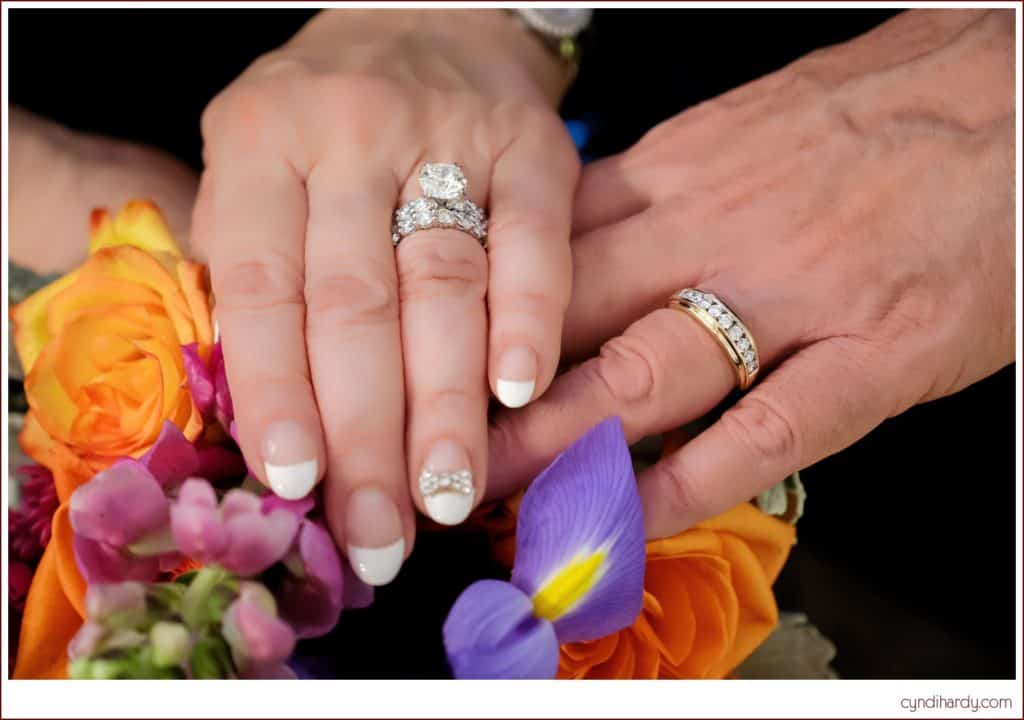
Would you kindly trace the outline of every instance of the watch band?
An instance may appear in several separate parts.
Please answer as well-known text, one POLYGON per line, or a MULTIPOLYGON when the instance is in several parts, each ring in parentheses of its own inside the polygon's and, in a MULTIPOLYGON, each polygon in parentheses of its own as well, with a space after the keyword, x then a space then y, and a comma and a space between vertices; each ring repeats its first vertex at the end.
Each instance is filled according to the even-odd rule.
POLYGON ((544 45, 547 50, 561 61, 571 82, 578 70, 581 52, 580 36, 591 22, 593 10, 588 8, 516 8, 509 11, 520 20, 527 29, 544 45))

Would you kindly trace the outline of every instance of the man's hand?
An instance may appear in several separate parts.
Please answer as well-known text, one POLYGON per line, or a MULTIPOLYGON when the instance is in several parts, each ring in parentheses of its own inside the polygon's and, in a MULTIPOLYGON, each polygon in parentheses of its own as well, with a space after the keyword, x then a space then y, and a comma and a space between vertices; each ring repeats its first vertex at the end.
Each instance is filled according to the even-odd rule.
POLYGON ((714 408, 736 384, 731 365, 711 334, 694 319, 664 306, 668 297, 684 287, 702 288, 720 296, 740 314, 759 345, 762 379, 710 428, 639 476, 649 536, 667 536, 746 500, 785 476, 853 443, 885 419, 911 406, 955 392, 1012 362, 1014 354, 1014 37, 1012 12, 910 11, 849 44, 814 53, 783 70, 687 111, 653 130, 629 151, 586 167, 575 204, 574 286, 562 345, 571 358, 601 352, 558 378, 544 397, 525 410, 503 412, 493 429, 489 493, 500 496, 523 484, 582 432, 606 416, 621 415, 630 440, 676 428, 714 408))

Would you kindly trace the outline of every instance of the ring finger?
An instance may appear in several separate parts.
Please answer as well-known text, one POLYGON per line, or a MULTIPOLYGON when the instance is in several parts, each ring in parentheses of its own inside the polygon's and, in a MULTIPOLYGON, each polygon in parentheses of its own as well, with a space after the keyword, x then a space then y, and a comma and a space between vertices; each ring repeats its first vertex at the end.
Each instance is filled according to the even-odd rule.
MULTIPOLYGON (((716 406, 737 385, 737 372, 713 334, 695 318, 674 309, 660 308, 643 317, 603 345, 599 354, 558 377, 546 395, 518 413, 504 413, 497 418, 491 436, 490 476, 489 493, 496 498, 508 494, 536 475, 553 457, 593 425, 610 416, 620 416, 629 442, 668 430, 701 417, 716 406)), ((761 363, 778 361, 786 349, 771 332, 757 333, 766 324, 755 306, 746 326, 757 339, 761 363)))
MULTIPOLYGON (((408 463, 412 494, 423 511, 439 524, 450 525, 462 523, 484 492, 487 450, 486 415, 488 396, 486 368, 487 338, 486 294, 488 271, 487 255, 479 240, 467 232, 452 229, 424 229, 405 236, 397 247, 402 340, 405 366, 408 463)), ((487 173, 472 168, 486 167, 486 163, 477 163, 463 171, 473 184, 468 195, 481 204, 487 193, 487 173)), ((403 203, 421 195, 417 177, 411 179, 402 198, 403 203)))

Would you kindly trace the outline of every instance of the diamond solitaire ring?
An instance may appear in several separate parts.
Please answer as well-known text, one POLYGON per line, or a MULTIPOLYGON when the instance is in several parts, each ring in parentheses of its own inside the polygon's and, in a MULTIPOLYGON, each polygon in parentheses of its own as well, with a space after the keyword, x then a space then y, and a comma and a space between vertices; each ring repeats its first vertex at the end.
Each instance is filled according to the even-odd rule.
POLYGON ((668 306, 691 316, 712 333, 734 366, 740 390, 746 390, 754 383, 760 367, 760 362, 756 345, 752 335, 736 313, 714 294, 696 289, 686 288, 677 293, 670 299, 668 306))
POLYGON ((462 169, 455 163, 425 163, 420 170, 418 180, 424 196, 404 204, 394 214, 392 229, 392 241, 395 248, 407 236, 419 230, 436 228, 460 230, 474 237, 486 250, 487 217, 484 210, 465 197, 467 181, 462 169))

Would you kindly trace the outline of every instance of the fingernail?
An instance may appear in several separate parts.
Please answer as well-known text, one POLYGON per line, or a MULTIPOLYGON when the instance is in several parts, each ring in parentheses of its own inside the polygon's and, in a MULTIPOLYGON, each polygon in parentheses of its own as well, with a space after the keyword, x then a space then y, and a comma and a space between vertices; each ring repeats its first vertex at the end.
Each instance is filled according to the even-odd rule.
POLYGON ((450 440, 442 440, 435 444, 428 455, 419 479, 419 486, 428 515, 435 521, 444 525, 457 525, 467 518, 472 508, 475 493, 468 454, 461 446, 450 440))
POLYGON ((518 408, 524 406, 531 400, 534 393, 537 370, 537 361, 534 353, 528 346, 517 346, 507 349, 500 357, 497 364, 497 374, 496 391, 498 398, 507 408, 518 408))
POLYGON ((313 488, 319 478, 319 469, 315 442, 301 425, 293 421, 281 421, 271 425, 265 432, 262 449, 266 478, 274 493, 282 498, 292 500, 299 499, 307 495, 313 488))
POLYGON ((347 552, 350 565, 359 578, 368 584, 376 586, 387 584, 397 575, 404 558, 405 546, 400 515, 394 502, 384 492, 373 486, 363 486, 353 491, 349 496, 346 514, 346 523, 347 552))

